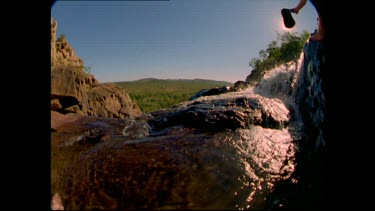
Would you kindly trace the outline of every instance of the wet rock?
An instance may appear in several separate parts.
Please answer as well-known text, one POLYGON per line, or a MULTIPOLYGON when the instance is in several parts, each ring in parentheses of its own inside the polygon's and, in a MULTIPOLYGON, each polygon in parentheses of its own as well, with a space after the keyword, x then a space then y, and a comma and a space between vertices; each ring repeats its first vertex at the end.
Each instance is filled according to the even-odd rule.
POLYGON ((64 193, 64 209, 114 209, 118 210, 145 209, 260 209, 266 205, 265 197, 272 192, 275 183, 290 177, 295 167, 295 151, 299 148, 295 146, 290 126, 290 112, 280 99, 263 97, 248 89, 240 92, 230 92, 212 96, 203 96, 196 100, 184 102, 177 106, 132 118, 117 119, 82 116, 59 116, 55 119, 54 128, 58 131, 52 134, 53 147, 52 168, 53 178, 52 192, 64 193))
POLYGON ((273 209, 286 207, 299 208, 291 205, 295 199, 303 199, 316 184, 312 177, 319 176, 319 165, 309 165, 315 152, 325 146, 323 141, 321 127, 325 120, 324 93, 321 87, 320 63, 323 55, 314 57, 309 53, 315 53, 318 48, 313 44, 304 48, 310 55, 301 57, 304 62, 301 69, 281 69, 264 76, 257 86, 248 87, 239 91, 221 92, 215 88, 209 96, 202 93, 198 97, 173 107, 150 113, 131 117, 117 118, 88 116, 76 114, 64 114, 52 112, 51 155, 51 187, 52 195, 60 194, 61 204, 56 196, 54 207, 75 210, 95 209, 104 210, 165 209, 273 209), (313 167, 310 171, 302 168, 313 167))
POLYGON ((205 96, 220 95, 218 94, 226 93, 234 90, 233 89, 233 88, 229 86, 224 86, 219 88, 219 87, 208 89, 203 89, 198 92, 193 96, 190 98, 188 99, 190 100, 194 100, 200 97, 205 96))
POLYGON ((251 85, 244 81, 237 81, 236 83, 235 81, 234 88, 232 88, 236 91, 240 91, 245 89, 249 87, 251 85))

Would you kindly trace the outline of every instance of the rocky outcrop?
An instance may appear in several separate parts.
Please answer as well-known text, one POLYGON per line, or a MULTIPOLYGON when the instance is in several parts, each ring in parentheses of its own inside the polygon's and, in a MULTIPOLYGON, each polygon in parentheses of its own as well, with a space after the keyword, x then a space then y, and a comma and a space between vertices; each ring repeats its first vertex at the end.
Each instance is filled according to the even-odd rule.
POLYGON ((61 36, 56 39, 57 33, 57 29, 58 25, 57 21, 52 18, 51 19, 51 62, 52 66, 69 66, 72 68, 82 69, 83 65, 83 62, 81 58, 76 55, 73 47, 69 45, 69 44, 66 39, 65 35, 62 34, 61 36))
POLYGON ((218 95, 224 93, 230 92, 233 91, 233 88, 229 86, 224 86, 222 87, 217 87, 209 89, 203 89, 198 92, 193 96, 189 98, 189 100, 193 100, 203 96, 207 96, 218 95))
POLYGON ((249 87, 250 86, 247 82, 243 81, 237 81, 236 83, 235 81, 234 88, 233 86, 234 91, 240 91, 245 89, 249 87))
POLYGON ((52 16, 51 18, 51 66, 53 66, 55 65, 56 55, 56 43, 57 27, 57 21, 53 20, 52 16))
POLYGON ((199 91, 193 96, 188 99, 190 100, 194 100, 200 97, 204 96, 208 96, 217 95, 225 93, 237 91, 241 91, 246 89, 250 87, 250 84, 244 81, 238 81, 234 83, 233 87, 229 86, 217 87, 209 89, 203 89, 199 91))
POLYGON ((132 116, 137 116, 141 114, 141 110, 131 98, 125 90, 118 86, 111 83, 103 84, 96 80, 94 76, 86 73, 82 70, 83 66, 82 60, 74 54, 74 50, 68 43, 65 38, 63 38, 56 40, 57 21, 51 19, 51 57, 52 61, 51 68, 51 110, 59 112, 63 114, 74 113, 90 116, 107 117, 122 118, 132 116))
MULTIPOLYGON (((321 148, 324 148, 325 142, 323 135, 323 125, 325 121, 325 112, 326 114, 325 105, 325 96, 323 84, 323 73, 325 70, 324 52, 325 45, 319 42, 310 41, 308 45, 305 45, 304 52, 303 66, 298 78, 294 95, 294 98, 300 110, 302 120, 305 125, 304 140, 306 141, 303 147, 312 151, 316 151, 321 148)), ((311 153, 306 153, 307 155, 311 153)))
POLYGON ((259 82, 263 77, 265 73, 265 72, 260 71, 255 69, 254 68, 251 72, 251 74, 249 74, 245 80, 245 82, 252 86, 254 86, 258 85, 259 82))
POLYGON ((77 71, 73 69, 60 67, 61 68, 53 68, 51 72, 51 110, 59 112, 63 114, 70 113, 76 113, 89 116, 110 117, 121 118, 140 115, 141 111, 138 105, 133 101, 131 99, 127 92, 122 88, 112 83, 101 84, 91 75, 87 74, 82 71, 77 71))

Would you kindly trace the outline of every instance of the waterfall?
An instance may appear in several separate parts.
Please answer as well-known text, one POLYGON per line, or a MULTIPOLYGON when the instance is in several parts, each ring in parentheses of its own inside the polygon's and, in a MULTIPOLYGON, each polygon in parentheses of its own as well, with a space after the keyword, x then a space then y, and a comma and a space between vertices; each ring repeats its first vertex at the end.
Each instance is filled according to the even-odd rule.
POLYGON ((279 65, 273 69, 267 71, 258 85, 254 88, 254 92, 260 95, 267 97, 274 98, 278 98, 285 102, 283 103, 289 104, 293 103, 293 90, 295 90, 297 77, 303 62, 303 52, 302 52, 297 62, 290 62, 286 64, 279 65))

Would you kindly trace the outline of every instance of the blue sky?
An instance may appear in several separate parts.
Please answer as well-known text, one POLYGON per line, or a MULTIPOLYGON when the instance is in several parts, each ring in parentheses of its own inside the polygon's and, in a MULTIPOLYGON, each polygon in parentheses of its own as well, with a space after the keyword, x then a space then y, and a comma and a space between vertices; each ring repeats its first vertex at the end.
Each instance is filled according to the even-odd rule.
MULTIPOLYGON (((259 50, 266 49, 269 43, 277 37, 276 32, 283 32, 287 30, 283 25, 280 12, 282 8, 294 8, 300 0, 181 0, 159 1, 71 1, 57 0, 51 9, 51 16, 58 21, 57 35, 64 34, 77 55, 82 58, 85 65, 91 67, 91 72, 99 82, 112 82, 138 80, 143 78, 178 79, 193 79, 197 78, 228 81, 233 83, 239 80, 245 80, 250 73, 249 61, 254 57, 258 57, 259 50)), ((306 30, 312 33, 317 27, 317 14, 312 4, 308 1, 305 7, 297 14, 293 14, 297 25, 291 30, 299 32, 306 30)))

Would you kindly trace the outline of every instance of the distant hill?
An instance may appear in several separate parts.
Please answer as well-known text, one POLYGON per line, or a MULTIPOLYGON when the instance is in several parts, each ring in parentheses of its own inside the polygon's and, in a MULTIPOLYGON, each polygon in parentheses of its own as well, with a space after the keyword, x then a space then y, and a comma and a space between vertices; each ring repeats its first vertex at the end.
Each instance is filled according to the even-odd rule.
POLYGON ((143 79, 132 81, 115 82, 115 84, 125 89, 126 92, 128 92, 132 100, 134 100, 144 113, 158 110, 176 105, 179 103, 186 101, 196 93, 203 89, 209 89, 217 87, 229 86, 233 86, 233 83, 222 81, 211 80, 203 79, 166 79, 146 78, 143 79))
POLYGON ((205 79, 165 79, 149 78, 145 78, 143 79, 135 80, 131 81, 127 81, 117 82, 115 83, 126 83, 131 82, 129 83, 138 82, 160 82, 173 83, 177 82, 178 83, 182 82, 183 84, 184 82, 191 83, 199 83, 218 84, 226 86, 232 86, 233 84, 233 83, 225 81, 221 81, 205 79))

